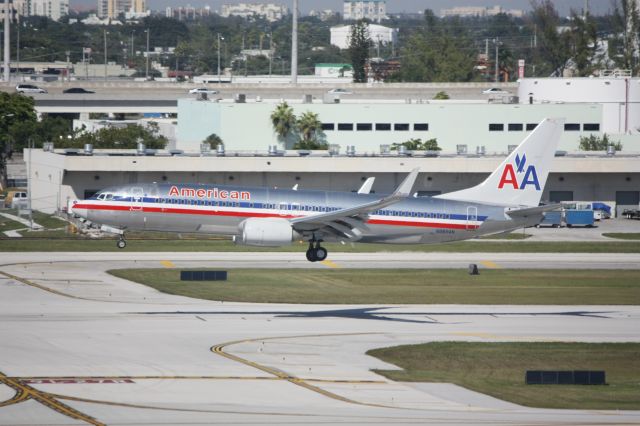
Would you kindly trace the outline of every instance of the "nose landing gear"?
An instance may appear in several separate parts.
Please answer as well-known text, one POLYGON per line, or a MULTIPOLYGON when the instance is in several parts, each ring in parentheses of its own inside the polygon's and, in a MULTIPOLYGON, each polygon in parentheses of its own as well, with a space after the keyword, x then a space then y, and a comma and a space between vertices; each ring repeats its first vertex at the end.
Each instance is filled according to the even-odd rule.
POLYGON ((325 248, 320 245, 321 241, 310 240, 309 247, 306 253, 306 257, 308 261, 312 262, 321 261, 325 260, 327 258, 328 252, 325 248), (315 241, 315 246, 314 244, 315 241))
POLYGON ((125 248, 127 244, 125 238, 124 239, 124 234, 122 234, 117 242, 117 246, 119 249, 123 249, 125 248))

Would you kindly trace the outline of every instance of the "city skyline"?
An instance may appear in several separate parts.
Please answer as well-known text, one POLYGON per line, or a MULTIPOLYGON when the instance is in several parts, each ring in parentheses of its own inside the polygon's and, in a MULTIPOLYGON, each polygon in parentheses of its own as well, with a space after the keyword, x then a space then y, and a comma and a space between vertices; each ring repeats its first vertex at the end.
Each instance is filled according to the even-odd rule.
MULTIPOLYGON (((531 9, 529 0, 387 0, 387 13, 418 13, 430 8, 439 15, 441 9, 451 8, 461 6, 490 7, 499 5, 506 9, 520 9, 526 12, 531 9)), ((283 4, 290 8, 293 0, 148 0, 148 7, 153 10, 164 10, 167 6, 176 7, 190 5, 196 7, 210 6, 212 10, 220 11, 222 4, 253 3, 268 3, 283 4)), ((319 10, 330 9, 342 13, 343 0, 299 0, 301 12, 306 15, 311 10, 319 10)), ((586 0, 564 0, 553 2, 561 15, 568 15, 571 10, 582 11, 586 0)), ((590 9, 593 14, 604 14, 611 10, 611 2, 602 0, 597 1, 589 0, 590 9)), ((94 0, 71 0, 71 9, 82 9, 95 8, 98 3, 94 0)))

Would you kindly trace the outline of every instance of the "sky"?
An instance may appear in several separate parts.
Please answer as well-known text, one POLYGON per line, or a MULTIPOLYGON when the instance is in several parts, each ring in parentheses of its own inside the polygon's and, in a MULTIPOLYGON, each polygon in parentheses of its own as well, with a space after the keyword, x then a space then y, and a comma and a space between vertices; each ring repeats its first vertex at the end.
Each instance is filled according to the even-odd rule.
MULTIPOLYGON (((387 11, 391 13, 398 12, 420 12, 428 8, 439 14, 440 9, 458 6, 473 6, 492 7, 496 5, 500 5, 508 9, 530 10, 530 0, 387 0, 387 11)), ((292 5, 292 0, 147 0, 147 7, 153 10, 162 10, 168 6, 185 6, 189 4, 196 7, 208 5, 214 10, 220 10, 221 4, 248 3, 270 3, 292 5)), ((299 4, 303 14, 307 13, 312 9, 320 10, 329 9, 342 12, 342 0, 299 0, 299 4)), ((581 10, 584 6, 586 0, 554 0, 553 2, 561 15, 568 15, 571 9, 581 10)), ((605 14, 611 7, 611 0, 589 0, 590 9, 593 14, 605 14)), ((97 6, 97 0, 71 0, 71 8, 79 6, 84 8, 97 6)))

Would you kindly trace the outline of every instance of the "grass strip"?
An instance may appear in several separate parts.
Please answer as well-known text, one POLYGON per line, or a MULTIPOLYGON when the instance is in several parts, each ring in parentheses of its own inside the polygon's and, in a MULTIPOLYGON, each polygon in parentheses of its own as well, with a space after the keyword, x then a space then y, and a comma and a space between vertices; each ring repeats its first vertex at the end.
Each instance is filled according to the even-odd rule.
POLYGON ((603 233, 603 236, 611 238, 626 240, 640 240, 640 233, 603 233))
POLYGON ((459 342, 434 342, 425 344, 402 346, 370 350, 367 354, 398 366, 404 370, 374 370, 379 374, 396 381, 422 382, 442 382, 451 383, 504 400, 527 406, 548 408, 583 409, 640 410, 640 343, 567 343, 525 342, 491 343, 459 342), (524 381, 526 370, 605 370, 608 385, 603 386, 565 385, 526 385, 524 381))
POLYGON ((627 305, 640 304, 640 270, 483 270, 479 276, 469 276, 466 270, 439 269, 427 270, 387 269, 338 269, 316 270, 284 269, 228 269, 228 282, 198 282, 180 281, 180 269, 122 269, 108 271, 113 275, 149 286, 166 293, 202 299, 226 301, 272 303, 349 304, 498 304, 583 305, 596 304, 627 305))

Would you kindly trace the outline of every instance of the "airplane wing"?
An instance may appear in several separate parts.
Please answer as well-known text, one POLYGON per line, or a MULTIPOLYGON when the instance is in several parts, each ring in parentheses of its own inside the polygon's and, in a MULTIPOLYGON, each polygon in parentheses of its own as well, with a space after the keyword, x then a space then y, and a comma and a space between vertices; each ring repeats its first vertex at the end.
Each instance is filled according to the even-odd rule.
POLYGON ((356 206, 335 211, 291 219, 290 221, 294 229, 298 231, 306 231, 325 232, 347 238, 351 240, 357 240, 362 233, 362 231, 367 229, 366 222, 369 213, 393 204, 409 196, 420 169, 418 168, 412 170, 405 179, 392 194, 374 201, 356 206))

